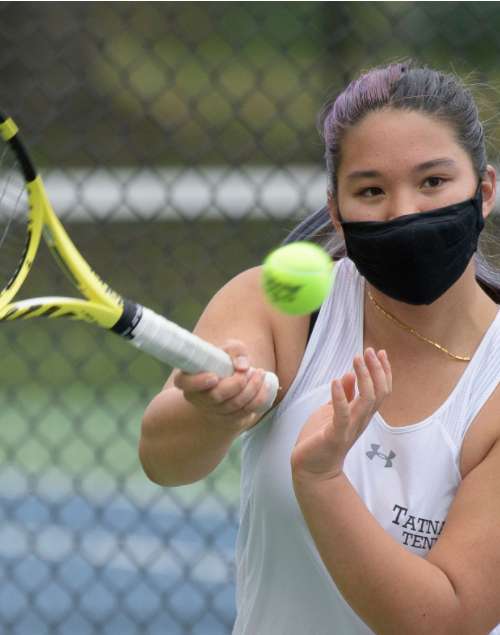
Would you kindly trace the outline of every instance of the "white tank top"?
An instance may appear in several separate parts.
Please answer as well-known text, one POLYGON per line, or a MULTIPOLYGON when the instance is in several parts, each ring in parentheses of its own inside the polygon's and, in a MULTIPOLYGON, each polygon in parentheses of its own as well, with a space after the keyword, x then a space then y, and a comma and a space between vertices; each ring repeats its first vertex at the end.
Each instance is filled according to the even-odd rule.
MULTIPOLYGON (((353 357, 363 351, 364 282, 351 260, 344 258, 336 264, 336 281, 332 292, 322 307, 296 376, 284 400, 254 428, 242 435, 242 459, 240 525, 237 543, 237 616, 232 635, 368 635, 373 633, 349 606, 338 591, 320 557, 299 509, 292 487, 290 458, 296 439, 308 416, 321 405, 330 400, 330 381, 352 369, 353 357)), ((424 557, 440 535, 451 503, 460 484, 459 459, 462 442, 467 429, 500 381, 500 311, 454 389, 443 404, 428 418, 416 424, 396 428, 388 426, 378 412, 346 457, 345 473, 368 508, 385 530, 398 542, 415 554, 424 557)), ((500 625, 492 633, 500 635, 500 625)))

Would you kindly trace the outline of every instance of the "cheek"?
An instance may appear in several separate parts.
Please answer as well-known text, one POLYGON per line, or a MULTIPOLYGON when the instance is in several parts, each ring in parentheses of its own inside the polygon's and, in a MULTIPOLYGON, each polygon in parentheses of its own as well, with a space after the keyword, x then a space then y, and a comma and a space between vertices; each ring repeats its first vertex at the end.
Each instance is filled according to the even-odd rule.
POLYGON ((338 205, 336 217, 344 221, 373 221, 380 220, 387 206, 387 202, 380 199, 378 201, 362 198, 345 192, 338 200, 338 205))
POLYGON ((424 212, 428 212, 436 209, 440 209, 458 203, 460 203, 465 200, 472 197, 468 192, 466 193, 459 189, 453 192, 443 192, 437 193, 431 197, 422 196, 415 211, 424 212))

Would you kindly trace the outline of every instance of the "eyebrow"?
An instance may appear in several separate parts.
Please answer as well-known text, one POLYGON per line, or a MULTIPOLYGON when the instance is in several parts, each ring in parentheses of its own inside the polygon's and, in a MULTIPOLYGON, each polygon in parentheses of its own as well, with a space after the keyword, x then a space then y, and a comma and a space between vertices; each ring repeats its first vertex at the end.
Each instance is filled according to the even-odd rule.
MULTIPOLYGON (((411 171, 415 173, 420 173, 436 167, 456 167, 457 165, 455 160, 448 158, 439 158, 424 162, 415 166, 411 171)), ((377 178, 383 176, 382 173, 375 170, 358 170, 352 172, 347 175, 347 180, 353 180, 363 178, 377 178)))

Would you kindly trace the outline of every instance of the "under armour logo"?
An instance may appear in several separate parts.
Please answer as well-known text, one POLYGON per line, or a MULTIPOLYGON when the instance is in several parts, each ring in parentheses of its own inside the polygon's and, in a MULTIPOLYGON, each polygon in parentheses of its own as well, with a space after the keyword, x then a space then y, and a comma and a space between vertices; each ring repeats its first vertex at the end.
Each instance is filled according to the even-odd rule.
POLYGON ((379 451, 380 445, 376 444, 371 444, 372 451, 366 452, 366 456, 371 460, 376 456, 386 461, 384 467, 389 468, 393 466, 392 459, 396 458, 396 454, 391 450, 388 455, 386 455, 379 451))

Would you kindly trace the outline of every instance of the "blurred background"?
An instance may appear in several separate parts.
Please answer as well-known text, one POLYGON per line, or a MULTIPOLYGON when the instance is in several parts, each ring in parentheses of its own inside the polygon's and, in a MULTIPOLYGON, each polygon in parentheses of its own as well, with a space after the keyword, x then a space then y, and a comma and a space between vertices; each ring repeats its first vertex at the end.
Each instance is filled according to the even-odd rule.
MULTIPOLYGON (((489 128, 491 159, 497 154, 500 5, 490 2, 0 2, 0 42, 1 104, 22 128, 45 177, 50 196, 75 242, 95 269, 119 292, 151 307, 191 329, 212 294, 239 271, 257 265, 298 221, 325 203, 325 190, 321 142, 314 123, 323 102, 363 69, 408 56, 461 74, 476 86, 483 116, 489 128)), ((216 472, 199 484, 166 490, 147 482, 136 456, 141 417, 149 400, 160 390, 170 370, 107 334, 73 322, 35 321, 2 325, 0 332, 0 515, 0 633, 22 635, 65 634, 229 634, 234 617, 233 551, 238 522, 239 455, 237 445, 216 472)), ((48 256, 42 252, 25 290, 26 294, 72 293, 48 256)))

